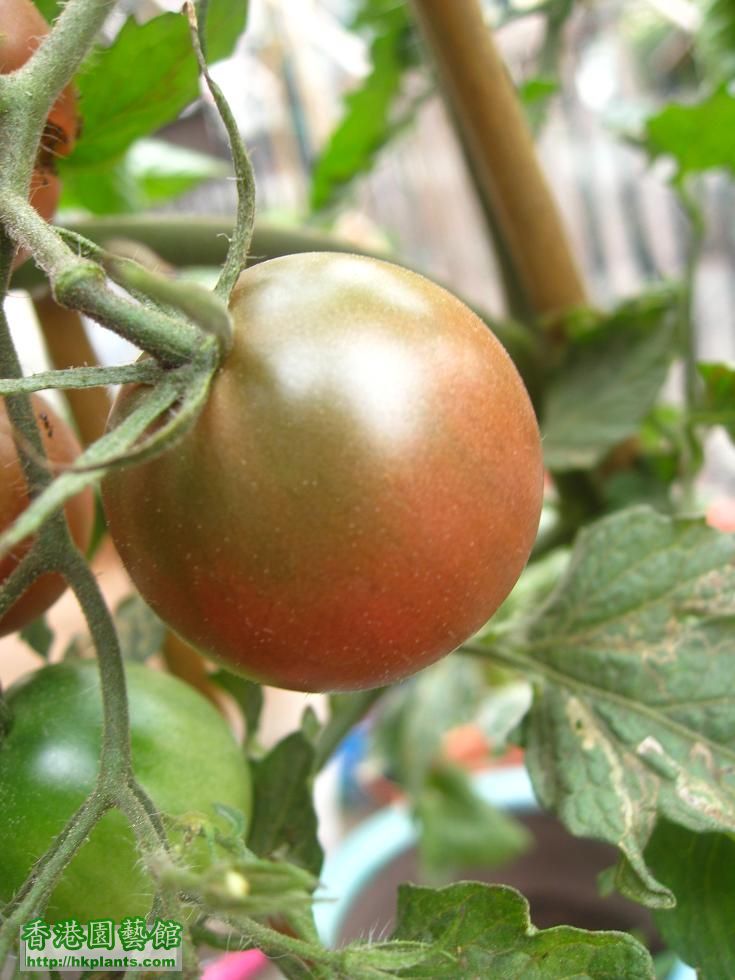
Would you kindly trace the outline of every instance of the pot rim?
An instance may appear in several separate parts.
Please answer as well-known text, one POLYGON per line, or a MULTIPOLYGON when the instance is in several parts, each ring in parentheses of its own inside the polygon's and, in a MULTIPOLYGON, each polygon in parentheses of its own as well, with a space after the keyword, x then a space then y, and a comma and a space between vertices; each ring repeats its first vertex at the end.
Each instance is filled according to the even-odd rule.
MULTIPOLYGON (((320 937, 327 946, 335 946, 343 923, 356 898, 384 867, 416 843, 416 831, 405 802, 399 801, 381 809, 354 828, 326 858, 320 877, 320 885, 315 895, 314 916, 320 937)), ((473 775, 472 780, 479 795, 492 805, 519 812, 540 811, 527 770, 523 765, 494 769, 473 775)), ((696 972, 678 959, 667 976, 667 980, 696 980, 696 972)))

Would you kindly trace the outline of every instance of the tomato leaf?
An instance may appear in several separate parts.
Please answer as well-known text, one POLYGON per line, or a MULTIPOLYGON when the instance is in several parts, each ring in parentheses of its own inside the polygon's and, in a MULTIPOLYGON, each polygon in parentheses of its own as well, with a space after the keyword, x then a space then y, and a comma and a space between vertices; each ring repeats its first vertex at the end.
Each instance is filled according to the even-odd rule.
POLYGON ((735 75, 735 12, 731 0, 703 0, 701 22, 699 28, 693 37, 697 62, 704 67, 707 77, 715 82, 730 81, 735 75))
POLYGON ((231 171, 228 165, 213 157, 156 140, 140 139, 133 144, 122 159, 85 169, 60 166, 63 179, 61 208, 83 210, 96 214, 130 213, 147 209, 156 204, 183 194, 207 180, 226 175, 231 171))
POLYGON ((357 944, 344 950, 342 962, 345 976, 349 976, 351 980, 373 980, 373 978, 414 975, 405 971, 429 961, 437 955, 428 944, 394 941, 392 942, 372 942, 368 944, 357 944))
POLYGON ((735 173, 735 147, 730 135, 735 124, 735 99, 724 83, 700 102, 690 105, 672 103, 646 120, 643 139, 643 145, 651 157, 663 155, 673 157, 677 167, 676 180, 681 180, 688 174, 723 168, 735 173))
POLYGON ((54 640, 54 633, 49 627, 45 617, 41 616, 36 619, 23 628, 20 633, 21 639, 35 652, 41 656, 44 660, 48 660, 50 650, 54 640))
POLYGON ((421 828, 419 847, 423 865, 433 872, 480 865, 491 867, 509 861, 525 852, 532 842, 532 837, 520 822, 492 806, 477 795, 466 772, 458 767, 444 763, 434 768, 416 802, 414 811, 421 828))
POLYGON ((345 111, 317 162, 312 175, 311 204, 315 210, 332 204, 338 193, 357 175, 371 168, 376 154, 393 136, 411 120, 425 93, 421 92, 408 98, 406 107, 396 116, 393 111, 402 89, 406 69, 416 63, 417 57, 413 27, 406 5, 380 0, 363 0, 352 26, 357 29, 368 27, 374 32, 370 50, 371 69, 361 84, 345 97, 345 111))
POLYGON ((714 424, 721 424, 725 426, 732 440, 735 441, 735 369, 722 364, 712 363, 700 363, 697 368, 705 383, 708 406, 709 410, 714 413, 714 417, 710 421, 714 424))
POLYGON ((735 537, 710 529, 700 520, 670 519, 643 507, 620 512, 584 529, 578 537, 567 574, 525 635, 530 669, 543 677, 524 728, 527 766, 541 804, 555 811, 572 833, 614 843, 620 848, 637 880, 634 887, 620 874, 616 884, 633 898, 655 907, 671 907, 674 897, 647 866, 643 852, 659 815, 696 831, 735 831, 735 662, 731 653, 735 636, 735 537))
POLYGON ((696 833, 667 821, 661 821, 656 827, 646 852, 646 860, 677 896, 676 908, 654 912, 656 923, 664 939, 687 962, 695 968, 701 980, 730 980, 735 959, 735 891, 732 886, 735 879, 735 841, 728 835, 717 833, 696 833))
POLYGON ((470 980, 477 977, 520 977, 537 980, 565 977, 594 978, 624 977, 629 980, 653 980, 653 966, 647 950, 628 934, 613 932, 590 932, 566 926, 537 930, 530 922, 528 903, 520 893, 507 886, 465 882, 437 890, 409 885, 399 887, 397 924, 393 939, 425 943, 431 946, 430 958, 414 968, 403 971, 402 976, 470 980))
POLYGON ((254 803, 248 845, 258 857, 282 857, 318 875, 323 859, 323 853, 317 837, 317 821, 312 798, 313 746, 301 732, 294 732, 284 738, 262 759, 251 763, 254 803))
POLYGON ((551 378, 544 407, 542 427, 545 464, 551 469, 559 471, 592 467, 616 444, 636 432, 641 422, 651 408, 663 383, 674 352, 674 314, 678 301, 677 293, 671 290, 657 292, 623 305, 595 326, 573 338, 565 360, 551 378))
POLYGON ((132 594, 121 601, 115 611, 115 623, 123 657, 138 662, 143 662, 161 650, 166 630, 166 626, 138 594, 132 594))
MULTIPOLYGON (((177 117, 199 94, 197 64, 192 50, 187 20, 182 14, 162 14, 141 25, 129 17, 111 45, 93 53, 76 80, 80 95, 80 109, 84 121, 83 135, 65 168, 66 172, 116 160, 139 137, 146 136, 177 117)), ((208 56, 211 63, 230 54, 246 22, 247 4, 242 0, 210 0, 207 26, 208 56)))
POLYGON ((257 731, 263 706, 263 693, 261 685, 234 674, 224 669, 220 669, 209 676, 211 680, 230 694, 235 700, 242 711, 246 724, 248 741, 252 740, 257 731))
POLYGON ((34 0, 35 6, 37 7, 49 24, 52 24, 55 19, 61 11, 61 0, 34 0))
POLYGON ((376 736, 378 750, 387 756, 391 770, 408 793, 415 798, 421 793, 433 765, 439 753, 443 734, 456 725, 465 724, 478 706, 483 690, 482 673, 480 665, 466 658, 450 657, 441 660, 423 671, 405 685, 391 693, 376 736))

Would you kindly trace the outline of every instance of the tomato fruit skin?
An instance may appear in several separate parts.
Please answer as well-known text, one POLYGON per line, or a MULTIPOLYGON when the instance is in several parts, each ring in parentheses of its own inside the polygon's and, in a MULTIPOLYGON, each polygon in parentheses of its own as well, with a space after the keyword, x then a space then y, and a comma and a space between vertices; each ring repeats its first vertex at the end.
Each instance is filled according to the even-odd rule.
MULTIPOLYGON (((10 729, 0 745, 0 825, 4 842, 0 851, 0 901, 8 901, 27 876, 33 861, 43 854, 95 785, 101 741, 102 713, 97 662, 72 660, 42 668, 11 687, 6 696, 11 715, 10 729)), ((135 663, 126 665, 130 713, 133 766, 138 779, 160 811, 173 816, 200 813, 214 821, 213 803, 222 803, 238 809, 249 819, 251 805, 249 773, 243 755, 224 720, 207 700, 178 679, 135 663)), ((97 918, 112 918, 119 922, 124 916, 149 915, 154 888, 139 860, 132 831, 121 811, 107 812, 68 867, 51 898, 45 917, 49 922, 76 917, 81 923, 97 918)), ((203 843, 197 842, 183 857, 191 864, 202 860, 203 843)))
MULTIPOLYGON (((0 399, 0 522, 0 533, 4 532, 29 504, 27 486, 13 438, 12 428, 5 406, 4 399, 0 399)), ((67 584, 59 574, 47 573, 38 578, 0 619, 0 636, 19 630, 46 611, 64 592, 67 584)), ((40 395, 32 395, 32 403, 37 425, 47 457, 52 465, 64 466, 72 463, 81 451, 78 441, 69 427, 40 395)), ((65 513, 72 537, 79 549, 85 552, 90 540, 94 519, 94 495, 88 487, 66 504, 65 513)), ((33 539, 27 539, 0 560, 0 588, 7 579, 30 547, 33 539)))
MULTIPOLYGON (((398 681, 456 648, 487 620, 511 590, 527 559, 539 524, 543 475, 539 433, 532 407, 513 363, 487 326, 454 296, 417 274, 378 260, 329 252, 283 256, 244 271, 233 292, 234 346, 214 380, 209 400, 194 428, 168 452, 140 466, 111 472, 103 483, 103 499, 114 541, 139 591, 164 620, 194 646, 257 681, 304 691, 356 690, 398 681)), ((141 386, 122 389, 111 415, 112 426, 129 412, 142 392, 141 386)))

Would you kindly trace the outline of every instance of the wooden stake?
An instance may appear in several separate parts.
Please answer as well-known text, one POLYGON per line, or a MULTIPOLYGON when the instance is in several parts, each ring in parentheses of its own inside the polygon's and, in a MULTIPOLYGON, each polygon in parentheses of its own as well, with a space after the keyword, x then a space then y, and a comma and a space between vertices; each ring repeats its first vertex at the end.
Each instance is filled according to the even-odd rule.
POLYGON ((532 137, 511 81, 483 16, 479 0, 413 0, 420 28, 434 58, 442 86, 473 163, 474 176, 481 194, 486 196, 497 219, 498 228, 534 311, 544 318, 587 303, 584 286, 574 260, 559 213, 537 159, 532 137))

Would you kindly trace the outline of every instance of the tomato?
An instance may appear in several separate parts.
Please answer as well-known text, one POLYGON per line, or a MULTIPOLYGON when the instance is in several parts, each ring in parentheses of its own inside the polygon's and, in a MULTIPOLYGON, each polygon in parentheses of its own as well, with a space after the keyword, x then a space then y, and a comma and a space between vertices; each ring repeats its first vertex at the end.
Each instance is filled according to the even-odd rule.
MULTIPOLYGON (((142 465, 111 472, 103 482, 103 498, 112 534, 127 568, 142 595, 168 624, 202 652, 260 682, 306 691, 358 690, 399 680, 452 651, 488 619, 510 591, 529 555, 539 521, 543 476, 538 426, 522 381, 504 349, 483 322, 448 292, 413 272, 370 258, 319 252, 277 258, 244 271, 233 293, 234 347, 214 380, 208 402, 194 428, 168 452, 142 465)), ((113 425, 129 412, 143 392, 140 386, 123 388, 110 416, 113 425)))
MULTIPOLYGON (((70 817, 94 787, 101 741, 102 712, 98 671, 95 661, 67 661, 40 669, 9 689, 6 698, 11 715, 10 729, 0 744, 0 900, 7 901, 28 875, 32 862, 45 852, 70 817)), ((133 765, 138 779, 161 812, 174 816, 199 813, 217 823, 213 805, 219 802, 250 816, 250 782, 246 762, 226 722, 206 699, 178 679, 136 664, 126 665, 130 710, 133 765)), ((121 811, 108 812, 73 859, 53 894, 46 914, 47 922, 73 917, 85 922, 93 918, 112 918, 119 922, 124 916, 149 915, 153 891, 153 883, 139 861, 133 834, 121 811)), ((202 860, 203 842, 184 856, 193 865, 202 860)))
MULTIPOLYGON (((0 399, 0 507, 0 533, 6 530, 29 504, 27 487, 13 438, 12 427, 6 411, 4 400, 0 399)), ((61 575, 48 573, 38 578, 0 619, 0 636, 19 630, 47 610, 65 590, 66 584, 61 575)), ((71 464, 82 450, 68 425, 56 414, 42 397, 34 394, 32 401, 37 424, 47 457, 52 465, 62 466, 71 464)), ((86 489, 69 501, 64 509, 73 540, 82 551, 86 551, 91 535, 94 517, 94 496, 91 489, 86 489)), ((32 539, 27 539, 0 560, 0 586, 4 583, 30 547, 32 539)))
MULTIPOLYGON (((54 165, 58 157, 68 155, 73 149, 79 129, 76 93, 71 83, 62 92, 49 113, 39 147, 31 182, 29 199, 41 216, 50 221, 56 211, 61 187, 54 165)), ((9 73, 21 67, 48 33, 48 24, 31 0, 0 0, 0 74, 9 73)), ((12 267, 17 268, 29 255, 24 249, 16 254, 12 267)))

